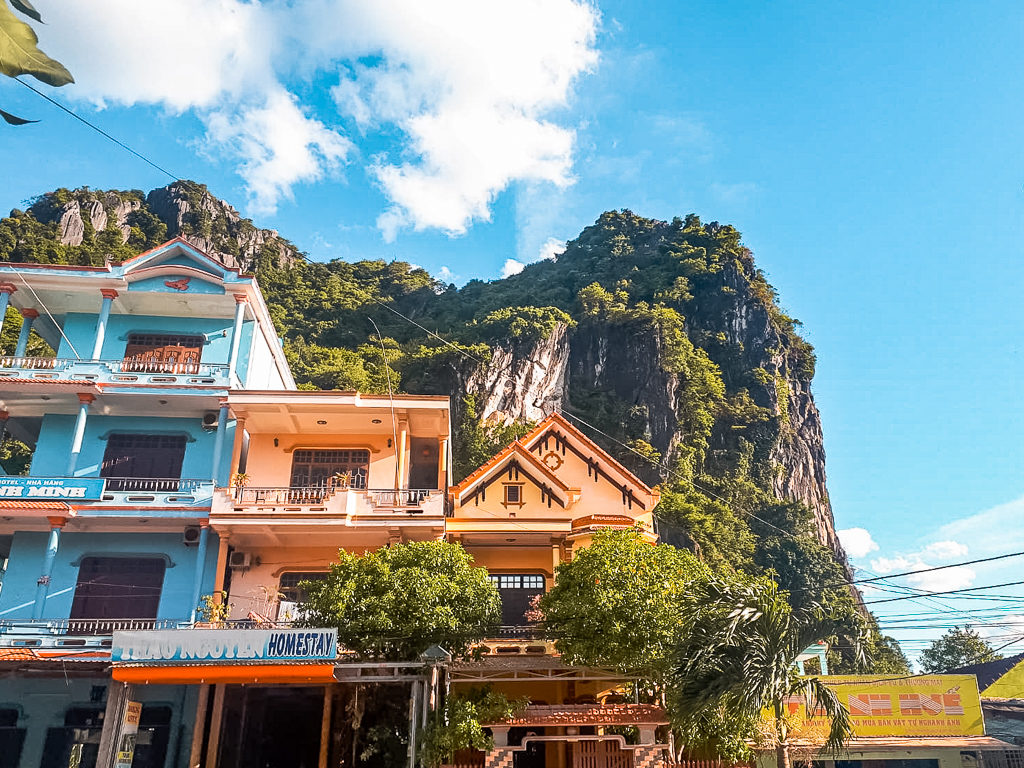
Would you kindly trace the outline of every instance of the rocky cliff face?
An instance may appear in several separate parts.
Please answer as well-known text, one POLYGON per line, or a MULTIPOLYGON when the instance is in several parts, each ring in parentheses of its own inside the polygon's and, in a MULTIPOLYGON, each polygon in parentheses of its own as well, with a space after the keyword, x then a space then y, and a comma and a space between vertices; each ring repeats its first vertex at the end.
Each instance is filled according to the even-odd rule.
POLYGON ((0 243, 0 258, 18 261, 48 261, 99 264, 109 260, 119 261, 178 235, 231 267, 251 271, 259 259, 268 257, 285 266, 300 257, 298 250, 275 231, 257 228, 250 220, 242 217, 232 206, 210 194, 204 185, 182 180, 146 193, 138 190, 121 191, 75 190, 62 189, 41 196, 25 212, 15 211, 2 223, 15 232, 12 243, 0 243))
POLYGON ((167 225, 169 237, 181 236, 203 251, 219 258, 228 266, 246 270, 251 269, 258 258, 267 253, 284 265, 300 257, 297 249, 275 231, 255 227, 251 220, 244 218, 230 205, 210 194, 204 186, 188 182, 178 182, 151 191, 145 199, 149 209, 167 225))

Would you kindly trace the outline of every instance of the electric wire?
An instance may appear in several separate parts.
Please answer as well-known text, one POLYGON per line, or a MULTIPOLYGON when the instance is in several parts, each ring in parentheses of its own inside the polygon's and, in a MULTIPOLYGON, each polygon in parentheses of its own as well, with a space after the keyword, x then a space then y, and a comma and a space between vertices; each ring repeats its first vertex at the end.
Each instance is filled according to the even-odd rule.
POLYGON ((155 169, 168 176, 175 181, 182 181, 180 177, 167 170, 86 119, 76 113, 72 110, 20 78, 13 78, 19 83, 74 118, 143 161, 155 169))

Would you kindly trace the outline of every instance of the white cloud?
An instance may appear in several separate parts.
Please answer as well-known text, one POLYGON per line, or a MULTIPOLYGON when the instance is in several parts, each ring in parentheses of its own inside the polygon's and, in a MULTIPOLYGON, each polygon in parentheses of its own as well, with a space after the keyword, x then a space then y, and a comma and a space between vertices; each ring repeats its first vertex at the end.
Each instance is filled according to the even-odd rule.
POLYGON ((411 0, 323 0, 251 2, 240 0, 79 0, 62 4, 39 0, 48 24, 40 28, 43 47, 66 63, 79 81, 67 92, 98 105, 158 104, 174 114, 193 110, 206 124, 209 155, 223 154, 237 162, 255 210, 271 210, 297 184, 317 180, 351 156, 352 146, 342 127, 348 121, 363 132, 376 131, 393 144, 367 166, 390 202, 377 225, 392 239, 401 228, 438 229, 456 236, 476 221, 489 220, 493 198, 516 181, 570 185, 575 133, 552 115, 568 103, 575 80, 595 67, 598 55, 594 45, 600 15, 588 0, 440 0, 428 4, 411 0), (332 93, 334 114, 321 103, 298 101, 312 77, 339 75, 332 93))
POLYGON ((960 542, 949 540, 945 540, 932 543, 926 546, 923 552, 924 556, 945 560, 966 556, 968 553, 968 547, 960 542))
POLYGON ((962 589, 973 585, 978 575, 972 568, 963 566, 934 571, 927 570, 937 566, 921 558, 923 553, 914 553, 909 555, 900 555, 893 557, 880 557, 871 561, 872 570, 880 575, 912 571, 929 571, 926 573, 916 573, 905 577, 899 582, 928 591, 945 591, 962 589))
POLYGON ((837 531, 837 534, 843 547, 850 557, 857 559, 865 557, 872 552, 879 550, 879 546, 873 539, 869 531, 863 528, 857 527, 837 531))
POLYGON ((443 265, 438 272, 436 276, 437 279, 445 283, 455 283, 459 277, 453 273, 447 265, 443 265))
POLYGON ((539 260, 549 259, 554 260, 566 250, 566 242, 553 237, 549 237, 541 246, 539 254, 539 260))
POLYGON ((505 261, 501 271, 501 277, 504 278, 520 273, 524 268, 526 264, 510 258, 505 261))

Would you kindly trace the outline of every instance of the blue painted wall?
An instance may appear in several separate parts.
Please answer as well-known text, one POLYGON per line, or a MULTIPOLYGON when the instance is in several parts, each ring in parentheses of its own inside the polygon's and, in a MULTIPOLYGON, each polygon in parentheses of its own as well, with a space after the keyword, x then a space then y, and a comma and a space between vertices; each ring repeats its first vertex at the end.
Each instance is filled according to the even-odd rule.
MULTIPOLYGON (((203 348, 201 359, 202 363, 225 364, 229 363, 233 318, 182 318, 176 317, 112 314, 109 319, 101 353, 102 360, 123 360, 129 334, 134 333, 206 334, 207 342, 203 348)), ((61 338, 56 357, 73 359, 77 356, 85 360, 91 354, 94 341, 98 314, 69 313, 64 320, 63 331, 67 339, 61 338)), ((247 372, 255 322, 250 319, 243 323, 237 371, 240 379, 244 382, 247 372)))
MULTIPOLYGON (((19 679, 6 679, 0 689, 0 708, 13 708, 20 712, 18 726, 27 730, 18 768, 38 768, 41 762, 48 728, 63 727, 66 710, 75 707, 104 707, 103 703, 96 704, 89 701, 93 686, 107 687, 109 676, 82 679, 76 677, 66 678, 62 675, 54 677, 35 677, 31 680, 19 679)), ((133 700, 142 702, 144 707, 168 707, 172 712, 165 768, 187 767, 194 718, 200 686, 135 686, 131 695, 133 700)))
MULTIPOLYGON (((190 441, 186 445, 181 477, 193 479, 214 479, 212 463, 216 432, 203 429, 199 418, 150 417, 146 418, 105 416, 90 414, 86 422, 86 429, 76 472, 76 476, 98 476, 107 443, 102 437, 111 432, 123 431, 136 432, 165 432, 188 433, 190 441)), ((63 476, 66 470, 76 416, 49 413, 44 416, 30 471, 31 476, 63 476)), ((221 461, 221 478, 226 477, 229 468, 234 438, 234 420, 228 420, 221 461)))
MULTIPOLYGON (((198 547, 184 545, 181 531, 170 533, 96 533, 62 532, 42 618, 68 618, 78 578, 79 560, 84 556, 114 556, 164 555, 168 558, 157 619, 188 620, 193 608, 191 604, 198 547)), ((43 531, 22 531, 14 534, 0 598, 0 619, 26 620, 31 618, 38 578, 40 574, 49 534, 43 531)), ((218 544, 218 536, 211 531, 203 571, 201 595, 210 593, 214 587, 218 544)))

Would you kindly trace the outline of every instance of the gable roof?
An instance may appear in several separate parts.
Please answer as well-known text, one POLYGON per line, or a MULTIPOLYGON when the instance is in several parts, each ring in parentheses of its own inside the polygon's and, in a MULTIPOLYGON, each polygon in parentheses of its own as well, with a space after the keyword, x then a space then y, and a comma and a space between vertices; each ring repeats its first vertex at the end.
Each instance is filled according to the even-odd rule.
POLYGON ((648 486, 631 472, 593 440, 558 412, 553 412, 543 420, 529 433, 519 440, 530 450, 548 433, 557 426, 576 439, 588 444, 594 452, 613 468, 627 481, 641 492, 656 497, 655 505, 660 494, 648 486))
POLYGON ((630 486, 634 495, 650 498, 650 507, 640 504, 649 511, 656 505, 660 497, 659 492, 650 488, 592 440, 558 413, 553 412, 523 437, 513 442, 469 475, 460 483, 449 489, 449 495, 453 502, 460 503, 471 494, 481 483, 485 483, 505 468, 512 458, 527 462, 530 469, 541 473, 552 486, 574 494, 577 499, 581 489, 570 489, 533 453, 533 449, 553 432, 560 433, 560 437, 583 443, 596 456, 600 458, 601 470, 608 468, 619 476, 623 482, 623 488, 630 486))
POLYGON ((979 690, 983 691, 990 686, 1024 660, 1024 652, 1016 655, 992 661, 969 665, 945 671, 945 674, 972 674, 977 677, 979 690))
POLYGON ((552 492, 560 501, 563 507, 568 506, 578 500, 580 493, 580 488, 571 488, 561 480, 542 462, 525 448, 519 441, 515 441, 501 451, 455 486, 449 488, 449 497, 457 504, 470 496, 500 473, 504 472, 509 465, 515 463, 522 467, 532 479, 540 484, 543 490, 552 492), (530 476, 531 471, 538 476, 530 476))

